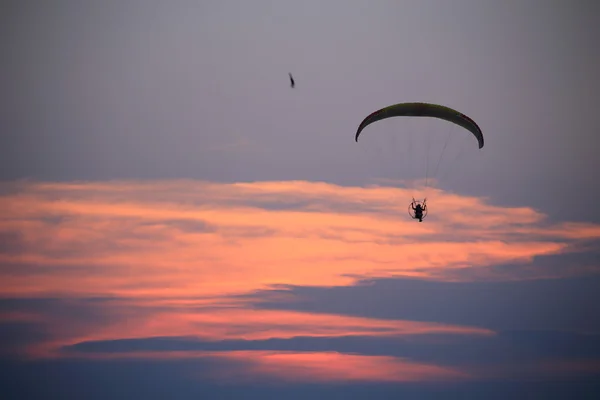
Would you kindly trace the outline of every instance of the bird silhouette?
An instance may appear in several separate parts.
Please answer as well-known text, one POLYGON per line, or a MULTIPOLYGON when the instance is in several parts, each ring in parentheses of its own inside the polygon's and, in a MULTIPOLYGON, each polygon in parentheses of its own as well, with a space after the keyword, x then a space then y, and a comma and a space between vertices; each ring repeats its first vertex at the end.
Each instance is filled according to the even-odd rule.
POLYGON ((288 73, 290 80, 291 89, 292 88, 296 87, 295 86, 295 81, 291 73, 288 73))

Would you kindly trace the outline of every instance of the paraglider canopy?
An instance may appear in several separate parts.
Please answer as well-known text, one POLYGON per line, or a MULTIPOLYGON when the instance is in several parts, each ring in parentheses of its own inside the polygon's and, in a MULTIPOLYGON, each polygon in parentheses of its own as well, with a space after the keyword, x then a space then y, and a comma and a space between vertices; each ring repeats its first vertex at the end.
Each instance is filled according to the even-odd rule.
POLYGON ((449 121, 466 129, 472 133, 478 141, 480 150, 484 145, 484 140, 482 132, 478 125, 472 119, 456 110, 445 106, 429 103, 413 102, 411 103, 401 103, 389 106, 376 111, 366 117, 359 126, 354 139, 357 143, 362 130, 367 126, 377 121, 392 117, 404 116, 423 117, 431 117, 449 121))

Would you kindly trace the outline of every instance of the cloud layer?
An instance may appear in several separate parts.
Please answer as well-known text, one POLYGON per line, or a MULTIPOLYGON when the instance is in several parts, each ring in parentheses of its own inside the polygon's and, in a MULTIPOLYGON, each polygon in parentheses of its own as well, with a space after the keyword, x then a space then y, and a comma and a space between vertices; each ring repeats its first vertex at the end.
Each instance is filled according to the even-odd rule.
MULTIPOLYGON (((597 355, 583 358, 569 346, 562 354, 538 353, 526 359, 510 357, 503 363, 486 362, 484 354, 496 354, 501 347, 528 348, 523 335, 507 341, 504 329, 596 330, 597 323, 579 324, 577 318, 559 317, 552 326, 535 316, 529 325, 511 315, 510 306, 528 310, 523 294, 537 300, 544 278, 560 292, 560 284, 599 272, 594 251, 600 235, 600 225, 581 223, 552 223, 541 213, 527 207, 509 208, 492 205, 485 200, 434 190, 427 194, 431 210, 424 224, 410 220, 405 210, 414 192, 399 186, 349 187, 302 181, 280 182, 219 183, 195 181, 23 182, 2 185, 0 237, 1 322, 4 336, 2 354, 33 359, 102 359, 143 358, 181 360, 191 358, 227 367, 215 368, 204 378, 242 382, 265 378, 289 382, 393 382, 458 381, 514 375, 517 364, 536 376, 553 376, 567 370, 597 373, 597 355), (452 351, 465 352, 476 343, 482 343, 479 357, 451 356, 452 351), (432 347, 442 356, 429 357, 432 347), (508 295, 512 305, 498 301, 508 295)), ((575 305, 573 291, 565 291, 565 304, 575 305)), ((566 342, 582 339, 571 335, 566 342)), ((557 339, 546 335, 549 344, 557 339)))

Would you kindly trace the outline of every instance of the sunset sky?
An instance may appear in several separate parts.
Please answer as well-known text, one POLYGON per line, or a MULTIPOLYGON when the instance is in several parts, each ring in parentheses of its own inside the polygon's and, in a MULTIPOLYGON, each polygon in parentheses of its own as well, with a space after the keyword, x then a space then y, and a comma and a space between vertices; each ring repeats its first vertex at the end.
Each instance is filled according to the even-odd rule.
POLYGON ((277 399, 600 398, 600 164, 600 76, 600 1, 396 0, 249 1, 135 0, 94 2, 51 0, 42 2, 5 1, 0 12, 0 399, 277 399), (482 150, 471 133, 446 121, 422 118, 393 118, 367 126, 357 144, 353 137, 362 119, 377 109, 396 103, 416 101, 444 104, 466 114, 478 123, 486 140, 482 150), (406 213, 412 199, 427 199, 428 215, 421 224, 406 213), (288 71, 295 77, 296 88, 289 87, 288 71))

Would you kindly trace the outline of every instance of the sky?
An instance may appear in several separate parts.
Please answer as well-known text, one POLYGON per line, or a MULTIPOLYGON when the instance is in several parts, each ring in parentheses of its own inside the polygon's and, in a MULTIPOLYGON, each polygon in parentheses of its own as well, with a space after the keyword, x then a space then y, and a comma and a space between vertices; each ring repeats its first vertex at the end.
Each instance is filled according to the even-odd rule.
POLYGON ((3 1, 0 17, 0 396, 4 399, 314 398, 375 399, 402 398, 597 398, 600 392, 600 189, 596 175, 600 167, 597 105, 600 101, 600 2, 580 0, 329 1, 139 0, 95 2, 53 1, 3 1), (398 102, 440 103, 470 116, 482 129, 486 144, 480 151, 472 134, 446 121, 427 118, 392 118, 369 125, 356 143, 353 138, 360 121, 375 110, 398 102), (428 214, 421 224, 407 214, 411 199, 427 200, 428 214), (287 73, 292 73, 297 85, 291 89, 287 73))

